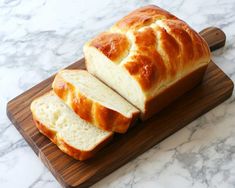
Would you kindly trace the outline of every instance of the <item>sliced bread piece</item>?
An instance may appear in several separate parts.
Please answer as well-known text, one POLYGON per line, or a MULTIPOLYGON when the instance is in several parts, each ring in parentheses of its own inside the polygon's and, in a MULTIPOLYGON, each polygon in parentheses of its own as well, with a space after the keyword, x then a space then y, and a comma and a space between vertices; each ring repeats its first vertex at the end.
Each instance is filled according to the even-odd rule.
POLYGON ((89 158, 94 155, 94 153, 111 140, 113 133, 111 132, 105 131, 98 128, 85 121, 78 116, 60 99, 56 95, 53 91, 52 91, 34 100, 31 104, 31 109, 33 116, 34 121, 36 125, 40 132, 46 136, 62 150, 62 151, 78 160, 85 160, 89 158))
POLYGON ((138 110, 123 98, 85 70, 61 70, 56 76, 52 86, 55 93, 82 118, 87 121, 100 128, 105 130, 110 131, 121 133, 125 133, 130 126, 137 118, 139 114, 139 110, 138 110))

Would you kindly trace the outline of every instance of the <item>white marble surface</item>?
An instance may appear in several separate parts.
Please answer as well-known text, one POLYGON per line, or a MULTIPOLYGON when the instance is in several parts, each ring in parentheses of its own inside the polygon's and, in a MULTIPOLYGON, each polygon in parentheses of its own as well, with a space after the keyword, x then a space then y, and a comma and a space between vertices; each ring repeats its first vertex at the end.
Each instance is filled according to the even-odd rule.
MULTIPOLYGON (((60 187, 55 178, 51 175, 7 118, 5 110, 7 101, 11 99, 54 73, 59 69, 68 65, 82 56, 82 47, 85 41, 111 25, 115 21, 134 8, 151 3, 156 4, 172 12, 179 17, 185 20, 194 28, 199 31, 205 27, 213 25, 222 28, 227 36, 226 48, 213 53, 213 60, 235 81, 235 0, 197 0, 191 1, 177 0, 153 1, 149 0, 141 1, 133 1, 121 0, 117 1, 109 0, 100 1, 86 0, 0 0, 0 188, 20 187, 41 188, 60 187)), ((97 183, 93 187, 158 187, 163 188, 179 187, 183 188, 188 187, 200 188, 209 187, 235 187, 235 99, 234 94, 230 99, 196 120, 161 143, 97 183)))

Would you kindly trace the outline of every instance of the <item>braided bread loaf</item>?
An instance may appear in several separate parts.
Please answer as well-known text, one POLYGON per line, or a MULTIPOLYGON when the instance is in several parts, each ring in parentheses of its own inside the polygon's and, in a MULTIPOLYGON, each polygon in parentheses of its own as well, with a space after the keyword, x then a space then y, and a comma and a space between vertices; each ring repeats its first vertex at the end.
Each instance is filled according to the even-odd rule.
POLYGON ((119 21, 107 31, 102 33, 90 41, 85 44, 84 49, 86 64, 88 71, 100 79, 124 97, 134 105, 140 109, 142 119, 147 119, 167 105, 175 99, 180 96, 200 82, 203 76, 210 59, 210 52, 207 43, 191 28, 183 21, 166 11, 156 6, 150 5, 138 9, 123 18, 119 21))

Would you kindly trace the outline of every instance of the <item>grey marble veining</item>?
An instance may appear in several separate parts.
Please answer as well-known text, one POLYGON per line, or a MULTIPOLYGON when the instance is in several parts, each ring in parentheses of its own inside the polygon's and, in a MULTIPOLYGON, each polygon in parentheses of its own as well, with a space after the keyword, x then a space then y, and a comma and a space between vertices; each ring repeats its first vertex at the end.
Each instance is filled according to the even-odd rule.
MULTIPOLYGON (((89 39, 110 26, 129 11, 146 4, 156 4, 168 10, 189 23, 195 29, 199 31, 208 26, 216 26, 222 28, 227 36, 227 42, 225 48, 214 52, 212 58, 221 69, 228 74, 231 79, 235 82, 235 0, 196 0, 188 1, 184 0, 160 1, 147 0, 141 1, 134 1, 121 0, 117 1, 105 0, 100 1, 88 0, 59 0, 30 0, 0 0, 0 7, 0 139, 0 187, 14 187, 47 188, 61 187, 51 174, 43 165, 28 145, 7 118, 5 109, 7 101, 33 86, 67 65, 82 57, 82 46, 89 39)), ((122 188, 133 187, 137 188, 148 187, 155 187, 164 188, 179 187, 183 188, 188 187, 200 188, 213 187, 235 187, 235 98, 234 93, 231 98, 140 156, 119 169, 96 184, 92 187, 103 187, 122 188)))

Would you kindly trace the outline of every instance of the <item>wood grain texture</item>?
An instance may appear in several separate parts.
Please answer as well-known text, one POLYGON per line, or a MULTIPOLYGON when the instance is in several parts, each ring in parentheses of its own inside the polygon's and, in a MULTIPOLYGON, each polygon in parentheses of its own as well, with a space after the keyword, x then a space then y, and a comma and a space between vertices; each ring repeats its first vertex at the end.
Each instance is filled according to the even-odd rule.
POLYGON ((216 27, 210 27, 203 29, 200 33, 200 34, 206 41, 209 46, 211 51, 215 50, 224 46, 226 41, 226 36, 224 32, 220 29, 216 27))
MULTIPOLYGON (((115 135, 113 141, 97 153, 95 157, 87 161, 81 162, 74 159, 65 154, 61 151, 43 135, 41 135, 33 123, 30 108, 30 104, 32 100, 50 90, 54 76, 51 77, 32 88, 9 102, 7 106, 7 113, 9 118, 25 139, 63 187, 86 187, 91 185, 147 150, 161 141, 165 138, 174 133, 201 115, 219 104, 228 98, 232 94, 233 88, 233 83, 212 61, 209 65, 202 83, 195 88, 178 99, 152 118, 144 122, 139 122, 124 135, 115 135)), ((84 69, 84 59, 82 59, 67 68, 80 68, 84 69)), ((207 33, 206 40, 209 44, 218 45, 207 33), (209 37, 210 41, 207 40, 209 37)))

